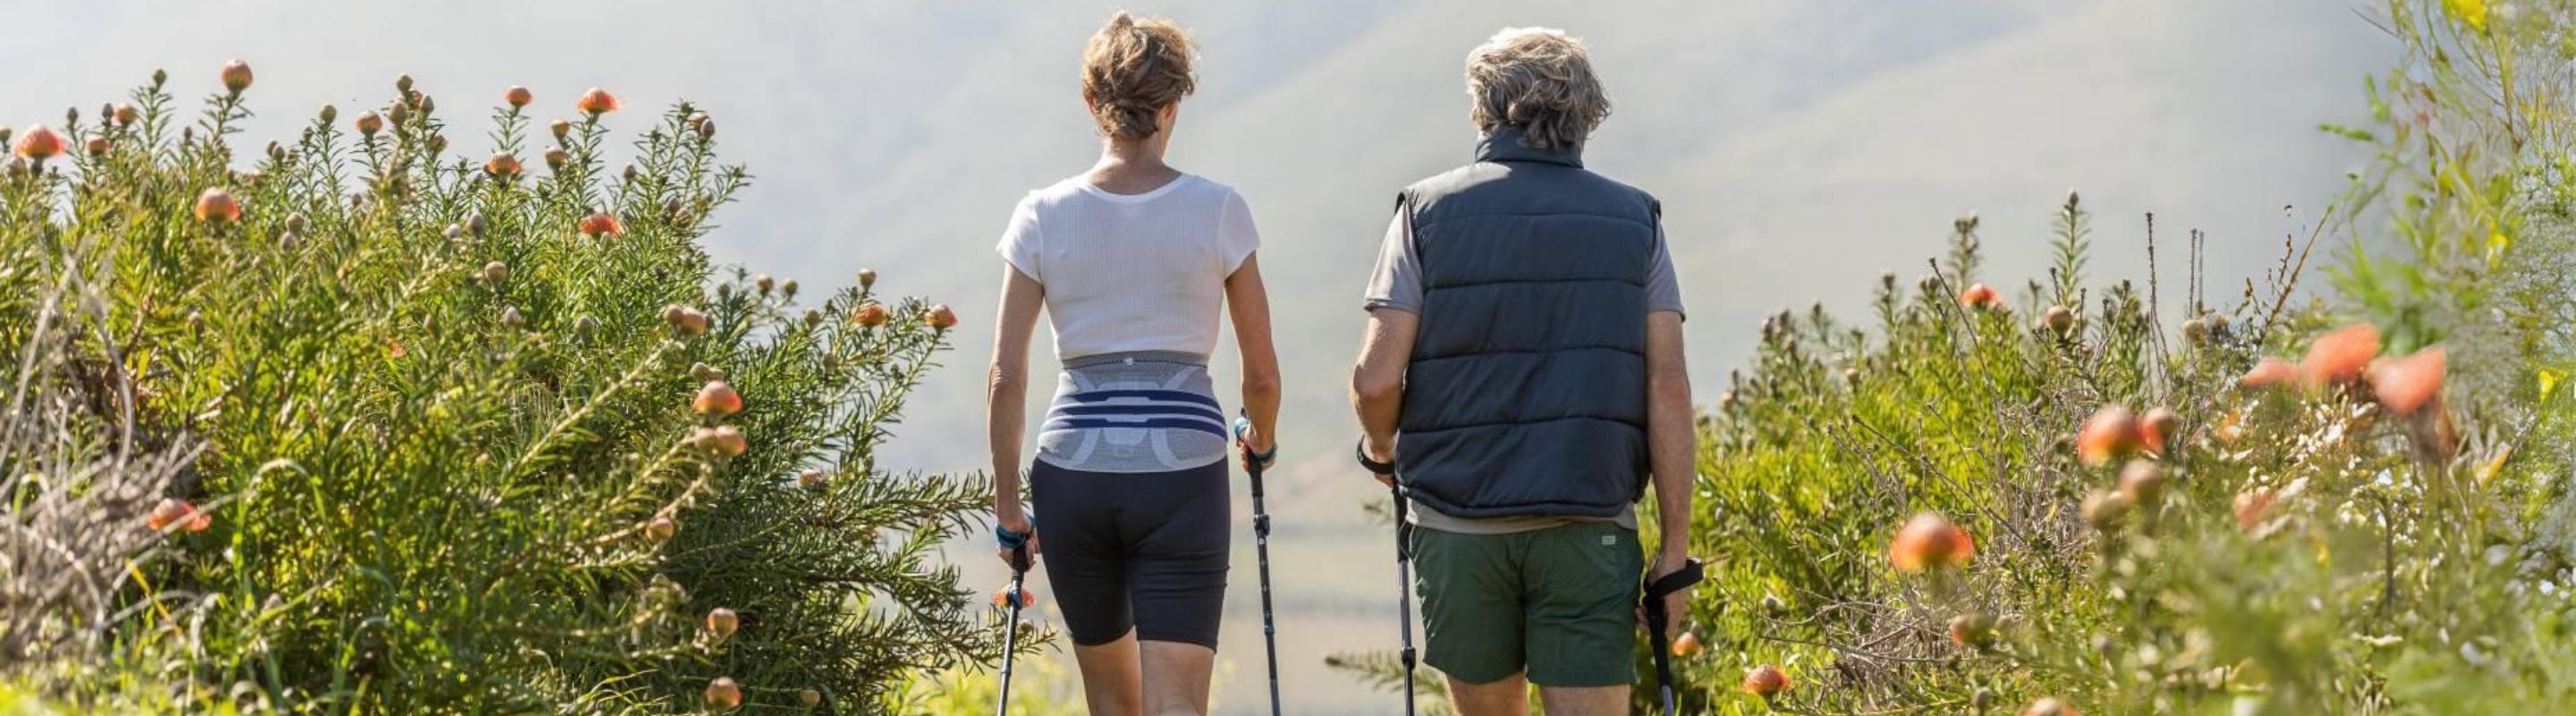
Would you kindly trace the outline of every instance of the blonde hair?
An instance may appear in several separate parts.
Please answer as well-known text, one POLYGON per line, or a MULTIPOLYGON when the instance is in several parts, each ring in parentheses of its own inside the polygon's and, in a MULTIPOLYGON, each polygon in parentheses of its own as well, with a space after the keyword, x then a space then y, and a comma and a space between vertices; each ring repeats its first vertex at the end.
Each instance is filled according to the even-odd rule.
POLYGON ((1195 86, 1193 42, 1187 32, 1171 22, 1157 18, 1135 19, 1122 9, 1091 37, 1084 53, 1082 91, 1101 133, 1119 139, 1146 139, 1158 131, 1157 115, 1161 109, 1193 93, 1195 86))
POLYGON ((1610 113, 1611 105, 1592 70, 1583 43, 1560 30, 1549 28, 1504 28, 1468 54, 1465 74, 1468 93, 1473 100, 1470 119, 1483 131, 1490 132, 1503 126, 1520 129, 1524 146, 1545 151, 1581 148, 1589 135, 1610 113))

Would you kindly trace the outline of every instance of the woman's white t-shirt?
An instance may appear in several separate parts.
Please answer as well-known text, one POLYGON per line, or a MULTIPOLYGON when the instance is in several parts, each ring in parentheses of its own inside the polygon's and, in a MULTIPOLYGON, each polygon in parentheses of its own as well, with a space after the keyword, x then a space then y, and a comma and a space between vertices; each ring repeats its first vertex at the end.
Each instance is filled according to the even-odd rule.
POLYGON ((1172 351, 1206 356, 1217 342, 1226 280, 1258 247, 1259 240, 1248 204, 1229 186, 1184 173, 1149 193, 1126 195, 1109 193, 1080 175, 1030 193, 1017 207, 997 247, 1001 256, 1019 272, 1042 284, 1059 359, 1138 351, 1172 351))

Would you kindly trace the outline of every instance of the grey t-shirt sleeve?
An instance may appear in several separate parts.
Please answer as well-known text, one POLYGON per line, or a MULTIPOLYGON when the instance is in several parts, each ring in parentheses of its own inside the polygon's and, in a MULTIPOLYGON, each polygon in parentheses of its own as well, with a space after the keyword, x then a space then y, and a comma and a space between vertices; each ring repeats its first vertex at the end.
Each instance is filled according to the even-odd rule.
POLYGON ((1663 228, 1659 222, 1656 228, 1656 240, 1646 284, 1646 305, 1649 313, 1665 311, 1686 314, 1663 228))
POLYGON ((1420 312, 1423 295, 1421 265, 1412 240, 1410 225, 1403 210, 1399 209, 1391 220, 1384 236, 1376 265, 1364 294, 1364 310, 1390 309, 1414 313, 1420 312))

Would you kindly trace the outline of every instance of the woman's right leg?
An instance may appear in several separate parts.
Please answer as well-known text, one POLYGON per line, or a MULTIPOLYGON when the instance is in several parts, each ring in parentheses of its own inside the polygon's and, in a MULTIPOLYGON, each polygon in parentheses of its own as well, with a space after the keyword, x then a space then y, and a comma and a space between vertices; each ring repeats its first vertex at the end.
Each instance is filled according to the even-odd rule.
POLYGON ((1139 645, 1131 630, 1110 643, 1089 646, 1076 645, 1073 650, 1079 667, 1089 714, 1105 716, 1143 716, 1143 691, 1139 645))

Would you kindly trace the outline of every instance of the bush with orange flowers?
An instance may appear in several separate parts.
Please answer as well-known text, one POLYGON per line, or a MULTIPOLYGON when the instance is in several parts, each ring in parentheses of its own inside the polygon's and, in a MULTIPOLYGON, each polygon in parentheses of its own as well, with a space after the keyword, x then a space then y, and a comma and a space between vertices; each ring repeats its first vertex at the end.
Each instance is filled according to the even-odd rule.
MULTIPOLYGON (((888 712, 913 670, 992 662, 1001 647, 995 617, 937 563, 936 545, 965 532, 990 493, 981 478, 888 474, 875 466, 910 393, 946 345, 946 314, 873 285, 828 292, 745 291, 743 272, 711 266, 699 241, 748 177, 687 128, 696 107, 673 106, 633 143, 635 180, 604 172, 603 146, 630 146, 593 120, 555 134, 524 113, 525 90, 457 95, 494 97, 488 132, 458 122, 408 78, 349 122, 328 107, 266 152, 237 148, 255 90, 246 64, 190 76, 209 99, 202 120, 178 117, 177 82, 155 79, 117 111, 14 135, 11 151, 46 170, 0 176, 0 343, 13 367, 0 416, 0 520, 0 684, 23 686, 78 712, 504 713, 802 709, 807 688, 847 711, 888 712), (523 181, 518 157, 551 150, 562 158, 546 181, 523 181), (67 137, 103 139, 109 152, 72 155, 67 137), (639 238, 606 250, 578 233, 639 238), (859 322, 861 308, 920 320, 859 322), (692 375, 691 364, 724 367, 713 379, 692 375)), ((577 105, 594 118, 618 102, 596 90, 577 105)))
MULTIPOLYGON (((2076 194, 2058 205, 2049 276, 2026 282, 1983 275, 1977 220, 1954 221, 1952 250, 1918 283, 1882 278, 1864 328, 1817 310, 1768 316, 1748 367, 1705 391, 1720 395, 1702 421, 1698 512, 1690 516, 1695 551, 1716 556, 1683 619, 1705 643, 1703 657, 1683 661, 1682 712, 1711 713, 2029 713, 2540 713, 2576 702, 2576 641, 2576 494, 2563 485, 2572 456, 2576 276, 2576 170, 2519 174, 2490 164, 2487 180, 2382 206, 2407 235, 2449 237, 2420 254, 2312 252, 2302 236, 2272 275, 2247 282, 2167 263, 2160 278, 2092 283, 2084 272, 2098 228, 2076 194), (1765 664, 1815 676, 1766 698, 1744 694, 1765 664), (2000 285, 2039 319, 2000 320, 2000 285), (2471 249, 2451 268, 2417 261, 2454 245, 2471 249), (2464 193, 2517 185, 2522 194, 2473 202, 2464 193)), ((2387 19, 2406 39, 2479 37, 2455 2, 2396 0, 2387 19)), ((2520 17, 2487 16, 2498 45, 2448 46, 2454 55, 2516 51, 2504 28, 2576 27, 2576 4, 2521 4, 2520 17)), ((2444 125, 2471 138, 2512 125, 2491 118, 2444 125)), ((2158 260, 2192 255, 2171 232, 2155 233, 2158 260)), ((2147 246, 2144 226, 2118 232, 2121 246, 2147 246)), ((2426 153, 2420 143, 2386 161, 2413 162, 2426 153)), ((2554 90, 2576 90, 2576 73, 2558 73, 2554 90)), ((2556 136, 2558 158, 2576 137, 2556 136)))

